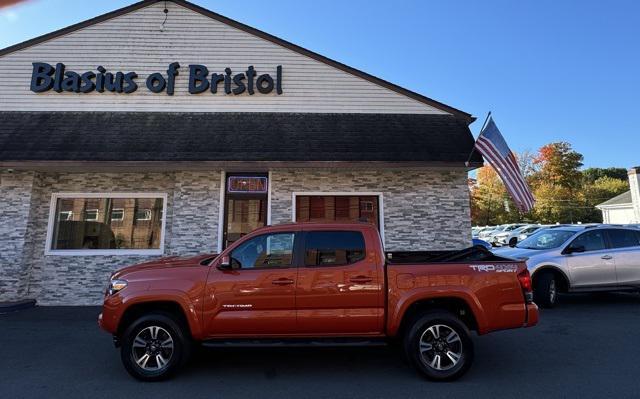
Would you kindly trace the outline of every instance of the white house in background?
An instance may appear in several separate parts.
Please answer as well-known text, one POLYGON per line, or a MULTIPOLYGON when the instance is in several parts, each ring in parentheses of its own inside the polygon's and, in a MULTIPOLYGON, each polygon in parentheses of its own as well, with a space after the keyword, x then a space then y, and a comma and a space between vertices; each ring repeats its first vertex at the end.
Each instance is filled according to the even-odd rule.
POLYGON ((635 223, 635 214, 632 200, 631 191, 627 191, 596 206, 600 210, 602 211, 603 219, 603 223, 620 224, 635 223))
POLYGON ((600 210, 602 211, 604 223, 619 224, 640 223, 640 167, 634 167, 629 170, 629 176, 630 190, 619 195, 596 206, 600 210))

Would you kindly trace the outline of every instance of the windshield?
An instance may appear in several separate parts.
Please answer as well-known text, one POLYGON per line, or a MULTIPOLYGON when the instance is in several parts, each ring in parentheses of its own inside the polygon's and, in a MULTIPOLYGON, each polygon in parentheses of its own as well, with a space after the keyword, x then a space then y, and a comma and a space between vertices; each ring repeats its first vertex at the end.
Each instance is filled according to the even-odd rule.
POLYGON ((576 233, 572 231, 552 229, 544 229, 532 235, 516 245, 516 248, 541 250, 557 248, 567 241, 571 237, 576 233))

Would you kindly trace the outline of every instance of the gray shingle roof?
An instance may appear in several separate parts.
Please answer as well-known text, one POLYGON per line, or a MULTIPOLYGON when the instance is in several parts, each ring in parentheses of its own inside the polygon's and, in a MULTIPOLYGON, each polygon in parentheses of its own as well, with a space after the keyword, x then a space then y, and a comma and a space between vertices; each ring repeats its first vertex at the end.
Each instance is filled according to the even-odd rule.
MULTIPOLYGON (((0 161, 372 161, 464 164, 475 142, 466 122, 449 115, 280 113, 214 113, 102 112, 0 112, 0 161)), ((482 161, 480 155, 475 152, 470 164, 478 166, 482 161)))
POLYGON ((599 207, 603 206, 622 205, 631 205, 632 203, 632 198, 631 191, 627 191, 602 203, 597 205, 599 207))

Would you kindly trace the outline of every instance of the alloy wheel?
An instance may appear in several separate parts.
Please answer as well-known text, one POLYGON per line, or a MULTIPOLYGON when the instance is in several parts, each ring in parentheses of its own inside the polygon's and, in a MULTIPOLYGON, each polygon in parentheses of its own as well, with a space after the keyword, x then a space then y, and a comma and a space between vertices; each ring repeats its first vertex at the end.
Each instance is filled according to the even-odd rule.
POLYGON ((159 326, 150 326, 141 330, 134 339, 132 345, 132 357, 137 366, 146 371, 157 371, 167 367, 173 355, 174 349, 174 343, 173 338, 167 330, 159 326))
POLYGON ((462 341, 458 333, 452 328, 446 325, 440 324, 429 326, 422 334, 419 342, 420 358, 424 364, 436 370, 445 371, 454 367, 460 362, 463 352, 462 341))

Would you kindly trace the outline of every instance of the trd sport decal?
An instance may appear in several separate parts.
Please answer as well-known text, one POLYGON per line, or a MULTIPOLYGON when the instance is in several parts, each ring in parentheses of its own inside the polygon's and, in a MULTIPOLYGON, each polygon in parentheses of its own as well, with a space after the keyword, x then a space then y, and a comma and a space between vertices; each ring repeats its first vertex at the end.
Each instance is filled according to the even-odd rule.
POLYGON ((497 265, 487 264, 482 265, 469 265, 474 271, 483 272, 502 272, 513 273, 517 271, 517 264, 501 264, 497 265))

